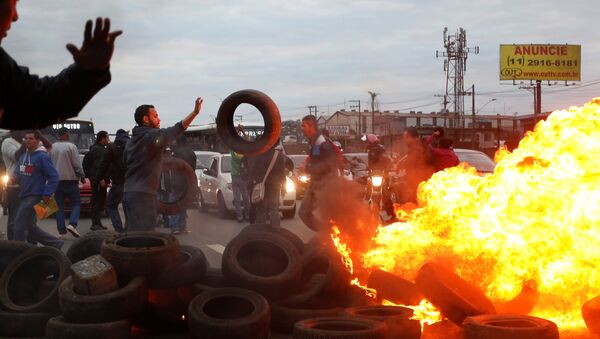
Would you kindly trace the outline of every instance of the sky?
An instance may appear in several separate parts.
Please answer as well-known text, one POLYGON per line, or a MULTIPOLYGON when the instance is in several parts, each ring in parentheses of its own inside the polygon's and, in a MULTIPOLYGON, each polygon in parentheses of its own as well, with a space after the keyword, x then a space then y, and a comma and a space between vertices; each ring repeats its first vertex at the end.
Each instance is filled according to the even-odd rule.
MULTIPOLYGON (((363 109, 370 108, 369 90, 378 93, 377 102, 381 110, 420 111, 427 112, 440 111, 443 99, 435 96, 445 92, 445 75, 442 58, 436 58, 436 51, 442 51, 444 26, 453 34, 461 27, 466 30, 468 47, 479 46, 479 55, 469 54, 464 82, 466 88, 475 83, 478 114, 530 114, 533 110, 533 95, 527 90, 499 80, 499 45, 517 43, 582 44, 582 81, 573 86, 555 85, 542 89, 542 111, 550 111, 583 104, 600 94, 600 41, 597 34, 600 11, 597 0, 482 0, 478 1, 440 0, 296 0, 292 1, 274 0, 19 0, 19 21, 13 24, 1 46, 20 64, 29 67, 32 74, 55 75, 73 61, 65 46, 66 42, 81 44, 85 20, 99 16, 111 18, 113 28, 123 30, 124 34, 118 38, 111 66, 112 82, 90 101, 78 117, 93 120, 97 130, 103 129, 113 133, 119 128, 131 129, 134 125, 133 112, 141 104, 155 104, 164 128, 173 124, 193 110, 195 97, 204 97, 204 108, 194 124, 213 122, 222 99, 240 89, 257 89, 269 95, 279 107, 283 119, 298 119, 309 113, 308 106, 316 106, 320 115, 351 108, 352 100, 360 100, 363 109)), ((236 112, 243 122, 259 121, 260 115, 250 105, 241 105, 236 112)), ((470 111, 470 98, 466 98, 465 109, 470 111)))

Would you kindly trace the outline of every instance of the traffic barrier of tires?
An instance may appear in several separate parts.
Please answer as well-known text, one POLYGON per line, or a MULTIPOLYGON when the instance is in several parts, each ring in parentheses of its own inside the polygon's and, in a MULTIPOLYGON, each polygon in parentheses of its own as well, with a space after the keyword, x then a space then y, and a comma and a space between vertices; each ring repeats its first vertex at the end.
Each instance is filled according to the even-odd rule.
POLYGON ((385 322, 388 327, 388 332, 387 337, 391 339, 419 339, 421 336, 421 326, 419 320, 412 320, 413 310, 408 308, 397 306, 384 306, 379 305, 375 306, 360 306, 345 308, 341 314, 346 317, 355 317, 368 319, 378 321, 385 322))
POLYGON ((443 315, 451 321, 460 326, 466 317, 484 314, 495 314, 496 311, 492 303, 481 290, 452 272, 435 263, 427 263, 420 268, 415 279, 417 285, 425 297, 434 305, 438 308, 443 315))
POLYGON ((123 320, 111 322, 99 323, 69 323, 61 316, 51 318, 47 323, 46 330, 46 337, 49 339, 79 339, 83 338, 88 339, 104 339, 108 338, 113 339, 125 339, 130 338, 131 325, 128 320, 123 320))
POLYGON ((495 314, 491 315, 483 315, 467 317, 462 325, 465 332, 465 339, 559 339, 559 333, 556 324, 546 319, 523 315, 504 315, 495 314))
POLYGON ((296 339, 306 339, 313 338, 328 339, 333 338, 356 339, 382 339, 386 338, 388 328, 384 322, 367 319, 357 318, 333 317, 316 318, 303 320, 296 323, 293 330, 293 337, 296 339))
POLYGON ((295 324, 300 321, 317 317, 331 317, 338 316, 342 312, 343 308, 339 307, 321 308, 301 308, 293 306, 288 306, 282 303, 276 303, 272 305, 271 314, 271 325, 273 328, 285 333, 292 333, 295 324))
POLYGON ((220 138, 229 148, 238 153, 250 156, 263 153, 271 148, 276 143, 280 136, 281 130, 281 119, 279 111, 272 99, 260 91, 249 89, 237 91, 233 93, 223 100, 217 114, 216 122, 217 124, 217 132, 220 138), (234 124, 234 114, 237 107, 242 104, 249 104, 257 108, 260 112, 264 120, 264 129, 263 134, 254 141, 244 140, 238 133, 234 124))
POLYGON ((163 273, 153 282, 153 286, 160 289, 171 288, 175 288, 192 285, 192 284, 200 282, 205 275, 208 268, 207 260, 203 252, 198 248, 192 246, 182 245, 180 247, 180 263, 171 269, 163 273))
POLYGON ((50 318, 54 317, 57 313, 53 312, 45 312, 23 313, 13 313, 4 311, 0 311, 0 337, 44 337, 46 332, 46 324, 50 318))
POLYGON ((600 296, 597 296, 584 303, 582 307, 582 315, 586 325, 590 332, 597 335, 600 334, 600 296))
POLYGON ((270 334, 270 307, 266 299, 261 295, 249 290, 234 288, 222 288, 209 290, 195 297, 191 302, 188 309, 189 317, 188 325, 192 336, 196 338, 232 338, 243 339, 268 338, 270 334))
POLYGON ((0 279, 0 302, 3 308, 12 312, 24 313, 51 312, 58 309, 58 285, 69 276, 70 260, 60 251, 50 247, 35 247, 26 251, 12 261, 3 273, 0 279), (40 285, 49 280, 55 281, 57 285, 53 286, 46 295, 40 295, 40 285))
POLYGON ((71 261, 73 263, 83 260, 91 256, 96 255, 101 253, 102 242, 105 240, 114 238, 119 233, 109 230, 101 230, 97 231, 89 232, 76 239, 67 251, 67 256, 71 261))
POLYGON ((519 294, 511 300, 503 302, 499 302, 495 304, 495 308, 499 314, 521 314, 525 315, 530 313, 533 310, 537 303, 539 298, 539 293, 537 287, 535 283, 525 283, 522 288, 519 294))
POLYGON ((13 260, 27 250, 33 248, 34 246, 28 243, 19 241, 5 240, 0 240, 0 275, 13 260))
POLYGON ((137 277, 133 279, 126 285, 116 291, 100 295, 94 295, 88 296, 79 294, 74 291, 72 278, 68 277, 61 285, 59 291, 59 301, 61 312, 66 320, 73 323, 100 323, 116 321, 130 318, 141 312, 148 297, 148 291, 145 277, 137 277))
POLYGON ((368 287, 373 288, 377 291, 377 299, 381 300, 385 299, 393 302, 397 304, 408 305, 418 305, 422 298, 422 296, 417 286, 413 283, 388 272, 381 270, 374 270, 370 275, 367 284, 368 287))
POLYGON ((140 328, 153 332, 176 332, 187 330, 188 310, 189 302, 181 298, 177 289, 150 289, 148 292, 148 301, 144 307, 142 312, 137 315, 133 320, 134 325, 140 328))
POLYGON ((280 236, 286 239, 292 243, 296 248, 301 255, 304 251, 304 242, 294 233, 285 228, 281 227, 273 227, 268 224, 252 224, 243 228, 239 233, 252 232, 269 232, 280 236))
POLYGON ((197 187, 197 179, 193 168, 184 160, 174 157, 168 157, 163 160, 162 167, 162 172, 174 171, 178 173, 177 176, 189 184, 184 185, 185 189, 178 197, 175 201, 162 201, 160 194, 156 204, 157 213, 161 214, 174 215, 186 210, 196 199, 198 192, 197 187))
POLYGON ((101 253, 104 258, 112 264, 115 268, 120 281, 124 279, 132 279, 138 276, 143 276, 147 278, 149 286, 153 287, 153 281, 163 273, 173 269, 180 261, 181 256, 179 243, 175 237, 168 234, 153 232, 130 232, 130 233, 119 235, 102 243, 101 253))
POLYGON ((190 288, 191 296, 195 296, 212 289, 217 288, 232 287, 231 284, 226 281, 222 273, 221 269, 212 267, 207 269, 206 273, 202 279, 197 283, 193 284, 190 288))
POLYGON ((287 240, 277 235, 264 232, 246 232, 238 235, 229 242, 223 254, 221 267, 223 274, 227 281, 236 286, 249 289, 260 293, 268 299, 273 300, 287 296, 296 291, 300 283, 301 269, 300 256, 296 248, 287 240))

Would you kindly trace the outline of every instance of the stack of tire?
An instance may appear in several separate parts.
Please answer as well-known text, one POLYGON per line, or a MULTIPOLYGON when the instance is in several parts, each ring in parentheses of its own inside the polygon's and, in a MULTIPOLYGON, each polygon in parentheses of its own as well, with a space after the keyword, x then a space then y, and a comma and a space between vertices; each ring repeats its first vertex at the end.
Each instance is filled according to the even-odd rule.
POLYGON ((21 242, 1 240, 0 248, 0 337, 44 337, 46 332, 46 325, 49 319, 59 314, 58 301, 57 297, 59 284, 69 275, 70 260, 60 251, 52 248, 38 248, 32 245, 21 242))

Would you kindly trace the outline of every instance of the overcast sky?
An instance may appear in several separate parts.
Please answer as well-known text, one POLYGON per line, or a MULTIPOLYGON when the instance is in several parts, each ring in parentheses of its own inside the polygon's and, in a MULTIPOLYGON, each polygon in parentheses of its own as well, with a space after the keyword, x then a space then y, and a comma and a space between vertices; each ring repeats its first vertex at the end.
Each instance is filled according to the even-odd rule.
MULTIPOLYGON (((124 34, 118 38, 112 65, 112 82, 85 107, 79 117, 94 120, 97 130, 105 129, 112 133, 119 128, 133 127, 133 112, 138 105, 148 103, 156 106, 165 127, 174 123, 192 110, 195 97, 202 96, 206 99, 203 111, 196 123, 207 123, 215 116, 221 100, 234 91, 249 88, 261 90, 276 101, 284 118, 299 118, 308 113, 308 105, 316 105, 324 115, 350 106, 350 100, 361 100, 363 109, 369 105, 369 89, 380 94, 378 99, 381 110, 420 110, 426 112, 440 111, 442 99, 433 95, 445 92, 445 76, 442 59, 436 59, 435 52, 443 49, 442 33, 445 26, 452 34, 461 26, 467 31, 468 46, 480 46, 480 55, 469 55, 464 87, 475 84, 478 94, 476 106, 482 114, 507 113, 532 113, 533 95, 511 84, 501 85, 499 79, 499 43, 565 43, 582 45, 582 81, 578 87, 551 86, 543 89, 542 110, 547 111, 581 104, 600 94, 600 43, 598 34, 600 11, 598 0, 483 0, 477 1, 389 0, 296 0, 292 1, 274 0, 231 1, 207 0, 19 0, 18 5, 20 20, 15 22, 1 46, 22 65, 29 66, 33 74, 55 74, 73 61, 64 46, 68 42, 81 43, 85 20, 99 16, 111 17, 114 28, 123 30, 124 34)), ((237 109, 246 121, 260 118, 248 105, 237 109)), ((470 99, 466 99, 465 108, 470 111, 470 99)))

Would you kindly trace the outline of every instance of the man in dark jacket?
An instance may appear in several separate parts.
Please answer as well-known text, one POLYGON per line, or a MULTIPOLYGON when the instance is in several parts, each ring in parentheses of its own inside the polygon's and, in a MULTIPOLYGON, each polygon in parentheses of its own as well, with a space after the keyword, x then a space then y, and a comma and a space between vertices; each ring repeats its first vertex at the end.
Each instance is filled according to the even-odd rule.
POLYGON ((96 142, 90 148, 89 152, 86 156, 89 160, 84 159, 84 164, 83 164, 86 177, 90 179, 92 191, 92 225, 90 229, 93 231, 106 229, 106 227, 101 224, 101 215, 106 203, 107 185, 105 173, 100 173, 99 169, 103 155, 107 152, 106 148, 109 142, 108 132, 104 131, 99 131, 96 136, 96 142), (89 165, 85 163, 89 161, 89 165))
MULTIPOLYGON (((177 140, 176 144, 172 145, 171 147, 173 151, 171 155, 184 161, 194 170, 196 166, 197 157, 193 150, 187 144, 185 136, 181 135, 177 140)), ((171 229, 172 234, 188 233, 189 231, 187 227, 187 211, 184 210, 179 213, 168 216, 169 226, 171 229)), ((185 192, 189 188, 189 184, 185 178, 172 170, 170 174, 171 178, 171 191, 170 193, 172 197, 176 198, 180 197, 181 192, 185 192)))
POLYGON ((310 228, 316 232, 326 229, 327 225, 316 217, 313 213, 318 207, 318 196, 319 190, 329 181, 338 175, 338 168, 336 162, 336 155, 332 145, 327 139, 318 132, 317 121, 314 116, 310 115, 302 118, 302 129, 304 136, 308 138, 310 142, 310 148, 309 159, 305 168, 305 172, 310 175, 310 183, 303 199, 299 211, 299 215, 303 222, 310 228))
POLYGON ((98 177, 110 179, 111 187, 108 197, 107 211, 112 223, 113 227, 117 232, 121 233, 125 231, 118 209, 119 204, 121 204, 123 197, 123 192, 124 180, 126 169, 126 165, 124 159, 124 154, 125 146, 129 138, 128 132, 120 128, 116 133, 115 142, 109 143, 101 159, 98 171, 98 177))
POLYGON ((156 197, 159 185, 162 168, 161 164, 165 147, 173 141, 187 129, 194 119, 200 112, 203 99, 198 97, 195 102, 195 109, 180 122, 171 127, 164 129, 160 129, 160 121, 156 109, 151 105, 142 105, 137 108, 134 115, 137 125, 132 132, 132 136, 125 149, 125 159, 127 166, 124 188, 124 206, 126 211, 128 231, 154 230, 157 218, 156 207, 156 197))
POLYGON ((268 216, 272 227, 280 227, 280 220, 279 211, 281 187, 285 180, 285 166, 283 150, 277 147, 277 142, 274 147, 267 151, 257 156, 247 158, 249 171, 249 182, 251 186, 261 183, 264 179, 265 188, 263 200, 255 204, 255 210, 256 214, 255 219, 255 224, 265 224, 268 216), (271 171, 267 174, 271 161, 274 161, 271 171))
MULTIPOLYGON (((40 78, 34 75, 30 75, 28 69, 20 66, 0 47, 0 128, 13 129, 41 128, 51 124, 76 116, 87 103, 96 93, 110 82, 110 74, 109 67, 114 48, 114 41, 121 31, 110 32, 110 20, 98 18, 94 30, 91 19, 86 24, 83 43, 80 49, 72 44, 68 44, 67 48, 72 55, 75 62, 56 76, 40 78)), ((17 21, 16 0, 0 0, 0 44, 7 34, 12 22, 17 21)))

